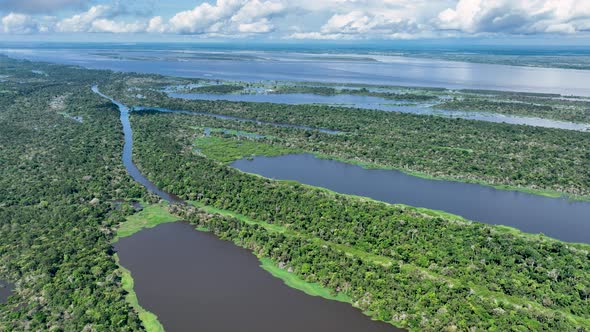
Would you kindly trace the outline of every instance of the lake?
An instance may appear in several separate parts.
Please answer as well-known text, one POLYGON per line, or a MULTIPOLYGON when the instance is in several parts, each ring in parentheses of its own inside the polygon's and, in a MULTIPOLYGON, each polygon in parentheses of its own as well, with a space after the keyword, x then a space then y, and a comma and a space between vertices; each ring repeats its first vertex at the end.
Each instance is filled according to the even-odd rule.
POLYGON ((311 296, 291 288, 259 267, 260 263, 252 253, 229 242, 220 240, 212 234, 197 231, 188 223, 170 223, 143 230, 129 237, 120 239, 115 245, 121 264, 131 271, 135 283, 134 287, 141 305, 146 309, 156 314, 166 331, 190 331, 225 332, 229 331, 284 332, 317 331, 362 332, 403 331, 389 324, 373 321, 349 304, 311 296))
POLYGON ((554 68, 522 67, 503 65, 470 63, 386 55, 348 55, 344 57, 306 53, 259 50, 246 51, 194 49, 188 52, 178 45, 172 45, 165 49, 152 49, 138 45, 132 50, 125 50, 116 45, 108 48, 92 47, 76 48, 68 45, 58 48, 45 45, 34 48, 8 47, 0 49, 0 53, 13 57, 39 61, 79 65, 87 68, 104 69, 126 72, 150 73, 186 77, 249 81, 303 81, 439 87, 455 89, 485 89, 590 96, 590 71, 554 68))
POLYGON ((565 241, 590 243, 590 203, 569 201, 563 198, 551 198, 514 191, 500 190, 488 186, 467 183, 426 179, 413 176, 394 170, 371 170, 338 161, 321 159, 309 154, 299 154, 274 157, 255 156, 252 160, 243 159, 234 162, 230 165, 245 172, 258 174, 273 179, 295 180, 302 183, 325 188, 341 193, 363 196, 390 203, 400 203, 413 206, 445 211, 462 216, 468 219, 485 223, 511 226, 528 233, 542 233, 551 237, 565 241))

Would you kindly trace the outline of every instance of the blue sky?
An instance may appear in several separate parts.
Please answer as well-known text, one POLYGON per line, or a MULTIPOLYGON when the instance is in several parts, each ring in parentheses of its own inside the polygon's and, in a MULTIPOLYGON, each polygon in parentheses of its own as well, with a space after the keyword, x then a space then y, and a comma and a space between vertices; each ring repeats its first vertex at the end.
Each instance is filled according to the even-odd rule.
POLYGON ((159 41, 233 40, 292 41, 308 40, 325 41, 389 40, 459 38, 489 38, 501 40, 551 40, 555 42, 569 41, 578 44, 590 41, 590 0, 300 0, 296 1, 278 0, 214 0, 210 1, 184 0, 171 1, 139 0, 120 1, 114 0, 0 0, 0 40, 32 40, 159 41))

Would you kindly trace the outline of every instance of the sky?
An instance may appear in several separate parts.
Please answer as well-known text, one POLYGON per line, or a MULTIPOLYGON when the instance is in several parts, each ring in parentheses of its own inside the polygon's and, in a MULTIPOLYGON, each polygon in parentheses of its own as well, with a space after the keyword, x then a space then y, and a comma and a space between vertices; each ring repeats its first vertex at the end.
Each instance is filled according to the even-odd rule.
POLYGON ((459 38, 489 38, 525 40, 556 40, 590 44, 590 0, 295 0, 214 0, 210 1, 190 0, 162 1, 148 0, 0 0, 0 40, 7 41, 37 40, 44 41, 186 41, 209 40, 310 41, 409 40, 459 38))

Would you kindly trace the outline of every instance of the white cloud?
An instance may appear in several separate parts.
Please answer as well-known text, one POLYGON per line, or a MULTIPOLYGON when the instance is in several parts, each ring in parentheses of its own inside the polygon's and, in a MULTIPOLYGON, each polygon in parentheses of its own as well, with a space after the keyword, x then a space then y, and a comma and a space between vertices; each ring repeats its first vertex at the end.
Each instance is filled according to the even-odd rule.
POLYGON ((64 19, 57 23, 56 27, 56 31, 61 32, 86 32, 90 31, 95 20, 102 19, 110 15, 112 8, 106 5, 97 5, 92 7, 87 11, 73 16, 69 18, 64 19))
POLYGON ((154 29, 161 32, 184 34, 214 34, 219 35, 237 33, 235 32, 248 34, 257 33, 267 33, 274 30, 274 26, 270 19, 274 16, 282 14, 286 9, 286 6, 280 1, 238 0, 219 0, 214 4, 204 3, 195 7, 194 9, 180 12, 175 15, 166 23, 158 17, 152 18, 154 29))
MULTIPOLYGON (((221 0, 203 2, 192 9, 180 11, 168 17, 156 16, 149 18, 137 11, 125 10, 118 0, 111 0, 111 4, 105 3, 94 5, 86 11, 64 18, 33 16, 15 11, 3 17, 1 29, 4 33, 17 34, 36 33, 42 31, 77 33, 87 32, 185 34, 206 36, 237 37, 248 35, 276 33, 272 36, 297 39, 397 39, 458 36, 485 34, 509 35, 514 34, 572 34, 590 31, 590 0, 373 0, 221 0)), ((22 0, 22 5, 28 8, 38 3, 65 8, 84 3, 90 0, 22 0)), ((16 4, 17 0, 0 0, 0 4, 5 3, 16 4)))
POLYGON ((30 34, 42 31, 43 30, 35 20, 31 16, 27 15, 14 13, 10 13, 2 18, 2 29, 4 33, 11 34, 30 34))
POLYGON ((113 20, 105 19, 98 19, 93 21, 91 26, 88 32, 96 32, 119 33, 131 33, 144 32, 146 29, 146 25, 138 22, 128 23, 118 22, 113 20))
POLYGON ((441 11, 435 21, 436 27, 443 29, 451 29, 466 33, 493 33, 516 34, 552 33, 574 33, 585 29, 590 19, 590 1, 584 0, 494 0, 490 1, 480 0, 459 0, 455 6, 441 11))
POLYGON ((166 30, 163 20, 161 16, 157 16, 150 19, 146 31, 152 33, 164 33, 166 30))

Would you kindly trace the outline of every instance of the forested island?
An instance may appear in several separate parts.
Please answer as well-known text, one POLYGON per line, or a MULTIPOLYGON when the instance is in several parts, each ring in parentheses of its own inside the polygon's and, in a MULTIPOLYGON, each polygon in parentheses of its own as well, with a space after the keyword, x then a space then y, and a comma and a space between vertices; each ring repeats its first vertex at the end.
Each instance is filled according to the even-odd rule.
POLYGON ((136 298, 130 301, 129 275, 118 265, 112 242, 143 227, 181 219, 254 252, 270 270, 294 278, 297 283, 313 283, 332 297, 351 303, 370 317, 412 330, 440 331, 479 330, 586 330, 590 328, 590 247, 586 244, 567 243, 505 227, 481 224, 445 213, 339 194, 293 182, 267 179, 230 168, 227 162, 252 155, 273 155, 303 151, 373 167, 395 168, 423 176, 471 181, 553 195, 567 195, 585 200, 590 193, 590 158, 588 133, 387 112, 309 105, 286 105, 174 99, 154 88, 182 80, 153 75, 125 74, 0 58, 0 160, 2 164, 0 182, 0 279, 14 283, 17 288, 7 303, 0 304, 0 330, 81 330, 138 331, 153 328, 136 298), (128 105, 149 108, 130 113, 134 135, 134 160, 143 174, 162 189, 179 196, 186 204, 163 204, 128 175, 121 161, 123 142, 118 107, 90 90, 93 85, 100 86, 102 92, 128 105), (150 111, 149 106, 190 111, 186 114, 150 111), (218 114, 256 120, 249 122, 207 115, 218 114), (312 128, 331 128, 335 133, 321 132, 312 128), (273 122, 300 127, 274 126, 273 122))

